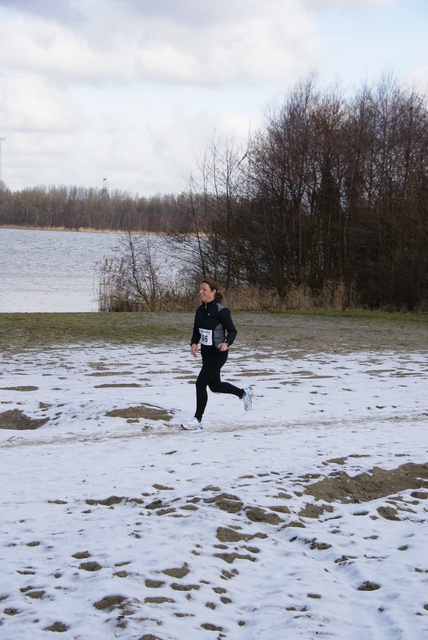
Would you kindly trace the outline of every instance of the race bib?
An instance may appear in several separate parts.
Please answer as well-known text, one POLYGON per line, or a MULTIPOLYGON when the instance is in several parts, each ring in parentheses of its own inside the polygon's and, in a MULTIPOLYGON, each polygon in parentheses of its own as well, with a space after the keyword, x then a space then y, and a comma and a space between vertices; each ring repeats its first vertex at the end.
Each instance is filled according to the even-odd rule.
POLYGON ((212 346, 213 343, 212 330, 204 329, 200 328, 199 330, 201 337, 201 345, 208 346, 212 346))

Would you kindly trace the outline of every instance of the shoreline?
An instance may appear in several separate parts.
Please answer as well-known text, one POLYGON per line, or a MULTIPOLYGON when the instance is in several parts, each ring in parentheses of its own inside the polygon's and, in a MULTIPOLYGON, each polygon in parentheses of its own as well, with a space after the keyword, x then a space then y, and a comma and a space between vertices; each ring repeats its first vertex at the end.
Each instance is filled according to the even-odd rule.
MULTIPOLYGON (((0 225, 0 229, 13 229, 20 230, 43 231, 55 231, 87 233, 98 233, 115 234, 117 235, 129 233, 129 231, 125 230, 99 229, 83 227, 74 228, 58 227, 27 226, 13 225, 0 225)), ((151 235, 167 235, 161 232, 137 231, 133 230, 131 233, 151 235)))
MULTIPOLYGON (((167 237, 171 235, 166 232, 160 231, 134 230, 116 229, 100 229, 85 227, 70 228, 62 227, 25 226, 13 224, 8 225, 0 224, 0 229, 40 231, 55 231, 87 233, 100 233, 120 235, 125 235, 129 233, 139 235, 163 236, 167 237)), ((190 237, 196 237, 195 234, 190 233, 183 235, 190 237)), ((205 234, 199 234, 199 237, 206 237, 205 234)))

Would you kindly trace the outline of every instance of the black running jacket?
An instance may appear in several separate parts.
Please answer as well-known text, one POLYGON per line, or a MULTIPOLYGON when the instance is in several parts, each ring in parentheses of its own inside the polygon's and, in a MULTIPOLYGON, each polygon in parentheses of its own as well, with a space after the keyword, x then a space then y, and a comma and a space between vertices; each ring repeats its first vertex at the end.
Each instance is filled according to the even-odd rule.
POLYGON ((208 349, 217 349, 220 344, 224 341, 229 347, 234 342, 237 332, 231 317, 229 309, 215 300, 206 305, 203 302, 196 310, 191 344, 196 344, 201 343, 201 347, 208 349))

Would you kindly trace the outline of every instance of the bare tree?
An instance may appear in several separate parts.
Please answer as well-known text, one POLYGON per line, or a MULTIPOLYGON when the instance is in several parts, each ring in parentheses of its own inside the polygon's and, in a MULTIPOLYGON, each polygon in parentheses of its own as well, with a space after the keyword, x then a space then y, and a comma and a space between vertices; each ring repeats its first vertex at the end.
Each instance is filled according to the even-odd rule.
POLYGON ((241 250, 242 252, 241 238, 243 231, 240 227, 240 211, 243 205, 242 193, 245 180, 245 167, 246 153, 230 140, 214 136, 198 164, 198 174, 190 176, 188 191, 181 196, 180 205, 187 210, 187 219, 191 219, 192 233, 186 236, 179 232, 174 234, 174 241, 182 246, 191 274, 206 277, 210 276, 220 281, 226 289, 240 284, 243 276, 241 250))
POLYGON ((105 258, 98 266, 99 290, 99 306, 101 310, 118 311, 156 311, 172 309, 187 308, 194 293, 191 279, 186 277, 179 265, 180 261, 179 255, 171 261, 161 246, 168 247, 164 238, 148 234, 136 234, 129 232, 121 237, 114 256, 105 258))

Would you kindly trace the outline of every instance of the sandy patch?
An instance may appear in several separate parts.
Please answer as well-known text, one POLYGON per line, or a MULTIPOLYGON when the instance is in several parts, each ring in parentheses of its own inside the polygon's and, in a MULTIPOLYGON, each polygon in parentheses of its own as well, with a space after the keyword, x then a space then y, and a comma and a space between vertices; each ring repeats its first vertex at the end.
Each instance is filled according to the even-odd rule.
POLYGON ((333 474, 311 485, 306 489, 305 493, 314 496, 317 500, 349 502, 360 503, 374 500, 411 489, 428 489, 428 464, 418 464, 408 463, 392 470, 387 470, 376 467, 369 472, 352 477, 343 472, 333 474))
POLYGON ((121 409, 115 409, 106 413, 106 416, 111 417, 118 417, 123 418, 129 421, 143 420, 151 420, 170 421, 172 418, 172 414, 168 411, 157 406, 142 403, 144 404, 133 407, 129 407, 121 409))
POLYGON ((23 411, 16 409, 11 410, 0 413, 0 429, 21 430, 34 430, 39 428, 48 422, 49 418, 39 419, 33 419, 24 414, 23 411))

